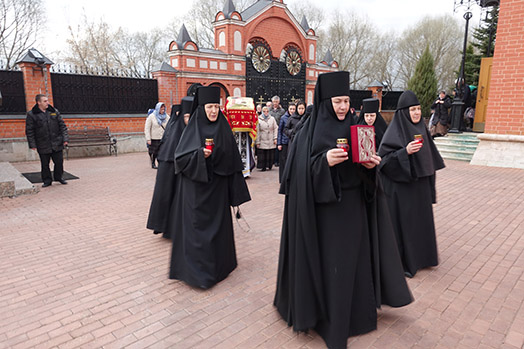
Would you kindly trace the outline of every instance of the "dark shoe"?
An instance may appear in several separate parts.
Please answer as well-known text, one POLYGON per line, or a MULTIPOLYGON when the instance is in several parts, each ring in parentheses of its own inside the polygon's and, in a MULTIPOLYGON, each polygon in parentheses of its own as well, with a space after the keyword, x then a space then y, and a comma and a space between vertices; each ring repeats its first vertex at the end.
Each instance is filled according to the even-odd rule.
POLYGON ((157 167, 153 161, 152 165, 152 169, 157 169, 157 167))
POLYGON ((411 278, 413 278, 414 275, 407 271, 404 272, 406 273, 404 273, 406 277, 411 278))
POLYGON ((51 186, 53 184, 51 183, 43 183, 42 185, 43 189, 45 187, 51 186))
POLYGON ((62 179, 58 179, 60 180, 56 180, 63 185, 67 185, 68 184, 66 180, 62 179))
POLYGON ((279 167, 279 164, 277 163, 274 164, 275 167, 279 167))
POLYGON ((261 170, 262 172, 266 171, 266 168, 264 168, 261 170))
POLYGON ((156 235, 162 233, 161 231, 156 231, 156 229, 153 233, 156 235))

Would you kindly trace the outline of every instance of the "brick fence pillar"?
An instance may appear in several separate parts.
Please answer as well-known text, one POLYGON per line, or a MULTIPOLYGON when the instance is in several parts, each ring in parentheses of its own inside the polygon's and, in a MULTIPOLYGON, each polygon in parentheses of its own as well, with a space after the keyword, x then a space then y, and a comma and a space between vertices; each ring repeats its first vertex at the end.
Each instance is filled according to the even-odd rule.
POLYGON ((31 48, 17 63, 23 74, 26 105, 27 110, 29 110, 35 105, 35 96, 38 94, 43 94, 47 95, 51 105, 53 105, 53 97, 51 80, 50 67, 54 63, 35 49, 31 48))
POLYGON ((185 96, 185 92, 181 92, 177 83, 177 71, 171 66, 164 62, 157 70, 152 72, 153 78, 157 80, 158 86, 158 94, 159 102, 163 102, 167 108, 166 112, 169 113, 171 112, 171 106, 180 102, 181 98, 185 96))
POLYGON ((379 99, 379 110, 381 110, 382 100, 382 91, 384 87, 381 83, 375 80, 371 85, 367 87, 367 91, 368 90, 372 91, 372 98, 376 98, 379 99))

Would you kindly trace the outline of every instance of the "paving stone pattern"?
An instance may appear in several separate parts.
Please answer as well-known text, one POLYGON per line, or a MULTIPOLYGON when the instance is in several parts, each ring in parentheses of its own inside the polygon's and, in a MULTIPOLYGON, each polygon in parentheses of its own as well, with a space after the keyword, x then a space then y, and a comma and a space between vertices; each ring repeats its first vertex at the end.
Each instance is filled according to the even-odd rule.
MULTIPOLYGON (((150 167, 146 152, 108 157, 65 160, 65 169, 81 178, 66 185, 56 183, 34 195, 0 199, 0 348, 325 348, 324 343, 315 332, 295 334, 280 318, 273 306, 282 214, 283 196, 277 194, 278 171, 255 172, 248 182, 253 200, 241 207, 243 218, 234 225, 239 266, 227 279, 205 292, 167 278, 171 246, 170 242, 144 229, 156 174, 150 167)), ((472 166, 459 161, 447 161, 447 168, 438 173, 438 204, 434 205, 441 265, 420 272, 408 282, 417 301, 401 309, 385 307, 379 311, 378 330, 349 340, 349 348, 523 348, 524 341, 524 170, 472 166)), ((38 161, 14 164, 22 172, 39 171, 38 161)))

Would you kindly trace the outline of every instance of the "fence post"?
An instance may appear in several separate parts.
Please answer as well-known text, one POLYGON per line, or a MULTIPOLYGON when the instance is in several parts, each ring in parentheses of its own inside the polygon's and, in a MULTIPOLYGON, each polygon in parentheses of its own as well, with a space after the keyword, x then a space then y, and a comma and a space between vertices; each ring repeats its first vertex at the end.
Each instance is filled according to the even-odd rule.
POLYGON ((371 85, 367 87, 367 91, 368 90, 372 91, 372 98, 375 98, 379 99, 379 110, 383 109, 382 108, 382 91, 384 86, 379 82, 376 79, 371 85))
POLYGON ((50 68, 53 62, 44 56, 38 51, 36 49, 32 48, 24 55, 22 59, 16 62, 23 74, 24 85, 26 106, 26 110, 30 110, 35 104, 35 96, 38 94, 43 94, 47 95, 50 104, 53 105, 53 95, 52 90, 50 68))
POLYGON ((176 76, 177 70, 172 67, 167 63, 163 62, 157 69, 152 72, 153 78, 157 80, 158 88, 158 94, 159 102, 162 102, 166 104, 166 113, 170 114, 172 104, 178 104, 180 101, 177 91, 177 81, 176 76), (173 101, 173 98, 173 90, 175 90, 175 97, 173 101), (167 105, 169 100, 171 104, 167 105))

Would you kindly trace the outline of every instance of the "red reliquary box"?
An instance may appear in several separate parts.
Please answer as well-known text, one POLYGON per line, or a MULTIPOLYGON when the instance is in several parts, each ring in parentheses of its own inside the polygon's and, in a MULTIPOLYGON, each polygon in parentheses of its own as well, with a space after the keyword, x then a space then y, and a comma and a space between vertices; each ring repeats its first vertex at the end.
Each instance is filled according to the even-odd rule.
POLYGON ((352 125, 351 128, 351 141, 352 161, 355 163, 361 163, 370 162, 371 156, 376 154, 375 131, 374 126, 362 125, 352 125))

